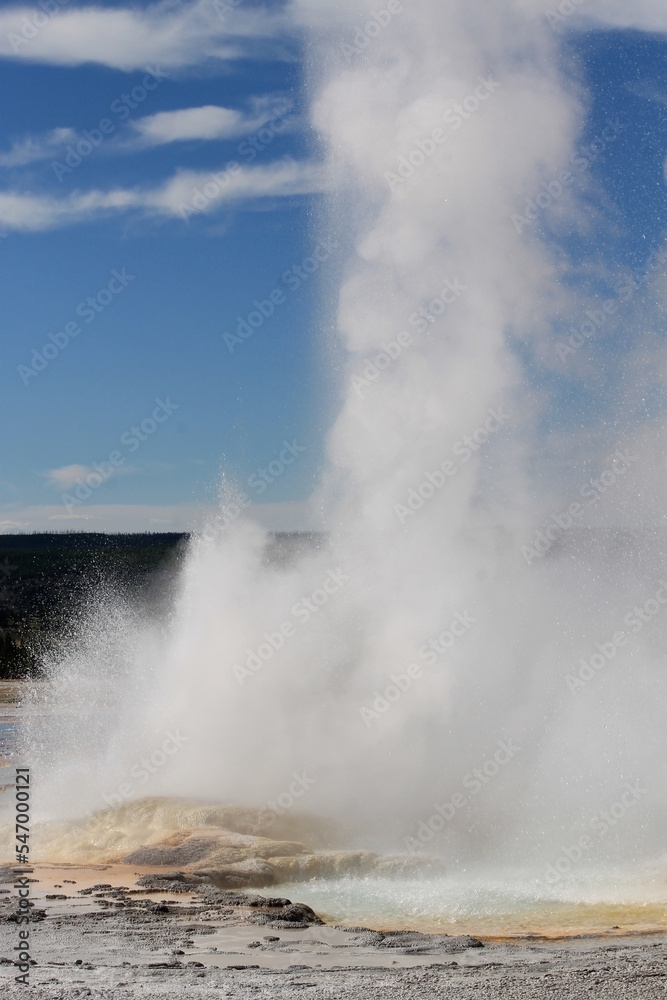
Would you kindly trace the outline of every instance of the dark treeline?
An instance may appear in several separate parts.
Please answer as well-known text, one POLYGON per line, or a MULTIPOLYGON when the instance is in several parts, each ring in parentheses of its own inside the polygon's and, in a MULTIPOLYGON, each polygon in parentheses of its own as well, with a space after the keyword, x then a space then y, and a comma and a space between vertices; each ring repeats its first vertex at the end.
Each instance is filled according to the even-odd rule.
POLYGON ((112 534, 68 532, 0 535, 0 678, 16 678, 35 674, 39 669, 39 652, 51 638, 57 637, 91 589, 110 585, 153 605, 168 596, 187 545, 189 535, 177 533, 112 534))
MULTIPOLYGON (((139 603, 149 613, 164 607, 173 595, 179 567, 183 563, 190 535, 183 533, 108 534, 80 532, 0 535, 0 680, 40 675, 40 652, 67 634, 67 627, 77 616, 86 599, 102 588, 111 588, 139 603)), ((279 533, 271 536, 266 553, 267 561, 274 563, 288 562, 302 550, 321 545, 324 536, 308 533, 295 534, 279 533)))

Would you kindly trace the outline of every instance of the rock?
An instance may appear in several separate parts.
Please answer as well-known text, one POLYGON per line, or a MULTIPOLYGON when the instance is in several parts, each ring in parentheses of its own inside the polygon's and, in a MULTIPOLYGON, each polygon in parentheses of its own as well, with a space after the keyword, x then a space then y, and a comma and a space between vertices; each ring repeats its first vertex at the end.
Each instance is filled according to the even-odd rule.
POLYGON ((257 910, 248 917, 248 922, 261 925, 276 925, 286 928, 299 928, 314 925, 323 925, 324 921, 306 904, 294 903, 288 905, 278 909, 257 910))
POLYGON ((270 862, 277 882, 282 883, 301 881, 305 876, 304 870, 302 862, 307 855, 291 857, 273 857, 270 862))
MULTIPOLYGON (((177 869, 207 878, 220 890, 258 889, 280 884, 319 878, 327 879, 370 875, 411 878, 444 874, 444 866, 436 858, 399 856, 383 857, 371 851, 318 849, 323 841, 322 822, 301 817, 279 817, 267 810, 225 806, 196 806, 191 803, 172 802, 168 805, 174 820, 184 823, 183 827, 150 843, 137 847, 122 858, 123 863, 151 868, 177 869), (283 830, 308 829, 313 833, 313 841, 278 839, 283 830)), ((151 828, 151 824, 157 825, 161 815, 158 801, 147 799, 115 810, 114 819, 126 822, 140 818, 151 828)))
POLYGON ((137 879, 136 885, 150 891, 158 891, 167 893, 196 892, 203 884, 210 885, 210 881, 206 876, 192 873, 185 873, 178 870, 165 873, 144 875, 137 879))
POLYGON ((186 867, 194 871, 205 868, 214 868, 218 869, 256 859, 266 859, 276 856, 293 856, 306 853, 308 849, 300 842, 276 841, 265 838, 242 835, 210 827, 182 831, 131 852, 122 859, 123 863, 154 867, 186 867))
POLYGON ((258 888, 275 885, 278 880, 274 867, 270 862, 256 858, 219 868, 207 869, 205 873, 218 889, 231 889, 247 887, 258 888))
POLYGON ((368 947, 380 949, 395 949, 406 955, 411 954, 448 954, 460 952, 469 948, 480 948, 484 947, 483 943, 478 939, 467 935, 451 936, 444 934, 426 934, 416 931, 403 931, 381 932, 360 928, 358 944, 363 947, 368 947))

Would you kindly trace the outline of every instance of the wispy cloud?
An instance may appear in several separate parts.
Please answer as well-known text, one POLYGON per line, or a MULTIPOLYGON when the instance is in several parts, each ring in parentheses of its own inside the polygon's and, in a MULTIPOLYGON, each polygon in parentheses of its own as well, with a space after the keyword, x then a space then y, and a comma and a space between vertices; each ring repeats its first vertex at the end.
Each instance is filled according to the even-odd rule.
POLYGON ((93 470, 89 467, 82 465, 72 464, 70 465, 50 470, 43 474, 48 480, 50 484, 59 490, 67 490, 74 486, 78 479, 82 478, 93 470))
MULTIPOLYGON (((126 153, 167 144, 186 141, 223 141, 250 135, 275 118, 285 116, 292 104, 279 96, 262 96, 254 99, 248 110, 233 109, 217 105, 208 105, 160 112, 140 118, 126 126, 124 135, 116 135, 104 145, 107 152, 126 153)), ((0 154, 0 168, 14 168, 49 159, 63 158, 68 144, 75 144, 86 136, 70 126, 55 128, 45 133, 24 136, 15 140, 8 151, 0 154)))
POLYGON ((642 99, 665 105, 667 105, 667 93, 657 87, 653 84, 646 81, 641 81, 637 82, 630 82, 625 85, 625 89, 629 92, 642 99))
MULTIPOLYGON (((79 464, 71 464, 66 466, 53 469, 41 474, 46 478, 51 486, 61 492, 70 490, 81 480, 86 481, 86 477, 97 473, 96 467, 79 464)), ((127 474, 134 470, 130 466, 124 465, 114 469, 114 474, 127 474)))
POLYGON ((144 69, 147 63, 156 62, 166 68, 182 68, 218 61, 223 62, 265 53, 262 41, 288 38, 287 21, 282 6, 259 7, 248 0, 223 17, 213 0, 200 0, 187 4, 177 4, 167 0, 143 7, 103 7, 99 6, 59 7, 45 19, 41 8, 22 5, 6 7, 0 12, 0 57, 68 66, 95 63, 125 71, 144 69))
MULTIPOLYGON (((145 69, 147 63, 156 62, 166 68, 179 69, 267 55, 267 42, 274 57, 287 54, 301 23, 338 24, 346 19, 345 8, 338 0, 287 0, 262 6, 246 0, 225 12, 222 4, 211 0, 195 0, 189 3, 164 0, 141 7, 64 6, 65 0, 53 0, 53 12, 45 16, 43 8, 18 5, 6 7, 0 11, 0 58, 69 66, 94 63, 125 71, 145 69)), ((577 16, 562 18, 568 30, 581 30, 592 25, 667 34, 667 8, 662 0, 584 0, 573 9, 577 16)), ((547 10, 558 13, 560 5, 554 0, 523 0, 523 5, 541 17, 547 10)))
POLYGON ((270 118, 286 110, 285 102, 269 104, 266 100, 259 100, 251 112, 245 113, 239 110, 212 105, 160 112, 140 119, 132 124, 133 129, 138 135, 144 145, 154 146, 182 141, 203 140, 223 140, 237 138, 251 134, 262 127, 270 118))
POLYGON ((0 153, 0 167, 12 167, 23 166, 52 157, 60 152, 65 144, 76 139, 77 135, 74 129, 66 127, 54 129, 40 136, 28 136, 14 142, 10 150, 6 153, 0 153))
POLYGON ((108 192, 92 191, 84 193, 77 192, 66 198, 60 199, 46 195, 25 194, 13 191, 0 192, 0 228, 18 231, 42 231, 84 220, 100 217, 106 213, 124 211, 140 204, 140 198, 135 192, 122 190, 113 190, 108 192))
POLYGON ((200 210, 206 214, 213 213, 229 202, 319 193, 324 190, 324 173, 320 165, 287 158, 264 166, 239 168, 234 174, 223 177, 218 190, 214 191, 208 184, 216 173, 182 170, 161 187, 147 194, 145 206, 158 214, 169 216, 181 216, 183 207, 192 203, 194 192, 206 188, 206 205, 200 210))
POLYGON ((209 105, 203 107, 161 112, 141 119, 134 124, 135 130, 151 145, 159 145, 178 141, 226 139, 244 134, 244 116, 239 111, 218 106, 209 105))
POLYGON ((36 232, 93 220, 134 210, 150 216, 183 217, 183 208, 191 206, 196 192, 206 186, 208 192, 197 212, 212 214, 227 204, 274 197, 278 198, 318 193, 324 190, 324 172, 318 164, 285 159, 263 166, 238 168, 233 174, 226 172, 224 165, 220 172, 180 171, 172 178, 157 187, 78 192, 62 198, 14 191, 0 192, 0 229, 36 232))

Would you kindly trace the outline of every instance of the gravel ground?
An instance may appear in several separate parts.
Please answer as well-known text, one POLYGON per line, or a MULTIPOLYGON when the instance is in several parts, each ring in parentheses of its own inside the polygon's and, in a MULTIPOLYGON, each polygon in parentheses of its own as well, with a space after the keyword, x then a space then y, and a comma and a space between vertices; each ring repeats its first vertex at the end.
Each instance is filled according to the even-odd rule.
MULTIPOLYGON (((528 956, 522 946, 493 946, 486 950, 485 961, 469 965, 446 962, 413 967, 367 967, 343 964, 326 970, 298 962, 283 970, 247 967, 243 969, 187 967, 155 968, 135 964, 73 965, 38 964, 31 973, 31 996, 53 1000, 69 1000, 76 997, 109 998, 121 997, 164 998, 256 997, 291 998, 303 989, 310 998, 372 998, 386 994, 395 998, 442 998, 451 996, 461 1000, 484 997, 514 999, 548 996, 554 998, 600 997, 624 1000, 666 997, 665 942, 638 943, 626 941, 612 946, 589 942, 574 951, 568 947, 534 947, 528 956)), ((25 996, 24 987, 10 981, 5 997, 25 996)))
MULTIPOLYGON (((369 998, 378 996, 432 998, 561 998, 595 997, 649 1000, 667 996, 667 936, 659 935, 626 937, 619 934, 555 941, 536 938, 505 942, 411 932, 378 932, 362 928, 342 929, 323 924, 309 908, 281 899, 225 891, 187 878, 101 871, 108 881, 88 884, 73 872, 52 885, 36 870, 32 896, 30 996, 47 999, 132 997, 151 998, 293 997, 303 991, 311 998, 369 998)), ((5 981, 4 997, 25 997, 25 986, 14 983, 13 949, 18 940, 15 895, 5 882, 0 900, 0 979, 5 981)))

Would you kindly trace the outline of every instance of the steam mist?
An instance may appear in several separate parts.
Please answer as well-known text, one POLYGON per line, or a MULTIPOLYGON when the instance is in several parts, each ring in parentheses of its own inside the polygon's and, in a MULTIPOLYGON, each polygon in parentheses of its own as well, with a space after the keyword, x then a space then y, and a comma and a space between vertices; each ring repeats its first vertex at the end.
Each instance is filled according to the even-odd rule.
POLYGON ((295 0, 293 14, 306 30, 312 67, 312 121, 325 151, 331 191, 319 230, 340 243, 343 275, 337 302, 337 342, 327 346, 342 403, 328 440, 326 470, 313 505, 324 514, 328 536, 284 563, 266 562, 267 533, 247 520, 224 527, 224 509, 191 545, 174 609, 166 622, 147 622, 115 601, 102 602, 50 669, 62 704, 60 735, 31 750, 40 806, 48 817, 73 817, 101 807, 129 780, 135 794, 167 795, 262 806, 288 789, 296 772, 312 779, 297 808, 335 819, 367 845, 397 851, 457 792, 464 800, 424 849, 451 861, 499 865, 531 861, 539 870, 589 829, 592 818, 618 801, 628 783, 641 782, 641 797, 591 850, 591 865, 656 858, 667 813, 663 773, 666 746, 664 649, 667 613, 655 596, 667 571, 659 498, 664 487, 652 466, 665 438, 657 423, 637 418, 637 402, 647 378, 639 333, 632 332, 627 384, 592 371, 597 348, 585 345, 563 366, 553 345, 593 307, 585 270, 564 253, 564 236, 592 224, 581 208, 592 181, 568 187, 536 224, 518 226, 511 217, 569 165, 587 117, 587 95, 539 3, 419 0, 355 48, 355 27, 369 23, 378 3, 295 0), (606 393, 595 418, 573 430, 556 420, 555 371, 582 392, 606 393), (128 776, 172 732, 186 737, 178 751, 143 784, 128 776), (608 468, 614 483, 592 503, 580 496, 580 486, 608 468), (474 786, 474 771, 492 760, 503 740, 516 750, 474 786), (627 616, 650 601, 659 609, 633 630, 627 616), (581 686, 571 681, 595 655, 605 660, 581 686), (541 553, 534 548, 536 532, 556 523, 562 519, 541 553), (577 500, 583 510, 567 523, 566 511, 577 500))

